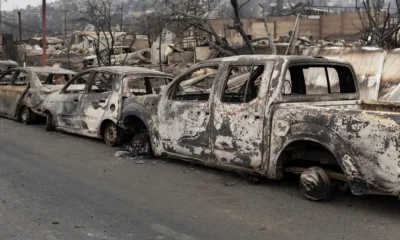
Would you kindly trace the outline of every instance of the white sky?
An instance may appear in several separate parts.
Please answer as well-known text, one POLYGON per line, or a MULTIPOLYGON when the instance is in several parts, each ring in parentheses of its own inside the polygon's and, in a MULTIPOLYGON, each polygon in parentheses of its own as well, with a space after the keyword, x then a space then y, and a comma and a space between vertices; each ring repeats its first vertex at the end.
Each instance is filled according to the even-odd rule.
MULTIPOLYGON (((3 11, 4 10, 12 10, 15 8, 24 8, 28 5, 36 6, 42 4, 42 0, 6 0, 6 2, 3 1, 5 0, 0 0, 2 3, 1 7, 3 11)), ((47 2, 48 3, 53 2, 56 0, 46 0, 47 2)))

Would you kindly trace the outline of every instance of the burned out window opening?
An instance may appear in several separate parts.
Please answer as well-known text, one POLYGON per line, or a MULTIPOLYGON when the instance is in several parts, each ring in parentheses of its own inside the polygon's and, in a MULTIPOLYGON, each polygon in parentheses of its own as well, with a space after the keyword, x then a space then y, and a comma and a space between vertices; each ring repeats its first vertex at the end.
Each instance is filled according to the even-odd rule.
POLYGON ((149 91, 146 81, 144 77, 140 77, 132 75, 133 76, 128 75, 123 78, 124 86, 124 96, 128 97, 137 95, 135 96, 147 95, 149 91))
POLYGON ((210 95, 218 69, 218 65, 213 66, 206 66, 197 68, 187 74, 174 84, 169 98, 176 101, 209 101, 210 95))
POLYGON ((13 84, 14 85, 21 86, 28 85, 28 74, 26 72, 20 71, 17 74, 17 75, 13 84))
POLYGON ((89 92, 99 93, 110 92, 114 90, 119 90, 119 84, 115 84, 116 80, 116 78, 115 74, 104 72, 97 72, 95 76, 93 81, 90 87, 89 86, 89 92))
POLYGON ((156 77, 148 77, 149 84, 151 85, 151 93, 154 94, 158 94, 169 84, 171 80, 166 78, 156 77))
POLYGON ((262 77, 265 70, 265 65, 254 65, 250 66, 230 66, 227 79, 225 83, 224 90, 222 98, 222 102, 227 103, 248 103, 257 98, 259 91, 262 77))
POLYGON ((92 72, 86 72, 78 76, 72 81, 68 83, 67 84, 64 89, 63 93, 67 94, 84 93, 85 91, 86 84, 88 83, 91 73, 92 72))
POLYGON ((0 85, 7 85, 11 84, 12 79, 15 73, 15 71, 10 71, 6 73, 1 76, 0 81, 0 85))
POLYGON ((128 97, 136 95, 138 96, 145 95, 154 94, 158 94, 170 83, 171 79, 166 78, 162 77, 147 76, 143 77, 143 76, 128 75, 123 78, 124 86, 124 96, 128 97))
POLYGON ((47 74, 39 73, 41 74, 37 74, 37 76, 42 84, 49 85, 64 85, 70 80, 72 76, 67 74, 55 74, 53 73, 47 74))
POLYGON ((340 66, 322 65, 311 66, 309 65, 294 65, 289 68, 285 75, 282 91, 283 95, 322 95, 339 94, 356 93, 357 91, 351 70, 347 67, 340 66))

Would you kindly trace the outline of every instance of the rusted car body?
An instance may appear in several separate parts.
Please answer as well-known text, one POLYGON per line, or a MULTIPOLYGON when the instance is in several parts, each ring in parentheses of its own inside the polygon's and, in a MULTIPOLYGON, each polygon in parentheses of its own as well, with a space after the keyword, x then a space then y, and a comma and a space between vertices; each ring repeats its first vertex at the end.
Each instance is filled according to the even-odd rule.
MULTIPOLYGON (((322 58, 273 56, 239 56, 229 58, 206 61, 194 66, 171 83, 161 96, 147 96, 130 98, 125 102, 122 126, 127 131, 143 126, 143 132, 147 130, 153 151, 156 156, 167 156, 230 170, 237 170, 278 180, 282 178, 285 172, 300 173, 303 195, 314 200, 321 200, 329 195, 331 182, 338 181, 345 187, 347 183, 354 194, 384 194, 398 196, 400 192, 400 105, 388 103, 367 103, 361 101, 355 74, 351 65, 345 61, 322 58), (207 76, 207 69, 214 69, 218 70, 208 83, 202 84, 195 80, 195 73, 203 72, 207 76), (185 87, 189 83, 196 82, 195 86, 185 87)), ((145 146, 145 143, 133 142, 132 146, 145 146)))
POLYGON ((27 124, 33 121, 36 115, 42 115, 40 106, 48 94, 58 90, 76 73, 67 69, 47 67, 19 67, 8 70, 0 76, 0 115, 19 120, 27 124))
POLYGON ((108 146, 115 146, 121 144, 124 133, 117 127, 122 115, 122 106, 124 101, 128 98, 138 95, 156 94, 171 81, 172 76, 158 71, 143 68, 131 67, 103 67, 87 70, 82 72, 72 79, 59 91, 48 96, 42 107, 42 111, 47 115, 46 126, 48 130, 56 129, 71 133, 97 138, 103 138, 108 146))

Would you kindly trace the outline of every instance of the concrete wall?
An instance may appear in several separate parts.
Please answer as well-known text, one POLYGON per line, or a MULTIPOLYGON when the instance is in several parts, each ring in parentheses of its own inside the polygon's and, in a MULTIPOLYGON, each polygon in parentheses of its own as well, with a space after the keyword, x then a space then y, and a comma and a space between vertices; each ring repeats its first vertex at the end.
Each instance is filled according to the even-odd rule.
MULTIPOLYGON (((255 22, 253 23, 252 23, 250 32, 254 37, 258 38, 263 37, 267 37, 267 33, 265 28, 265 24, 262 22, 255 22)), ((275 30, 275 23, 271 22, 272 23, 268 23, 268 29, 272 37, 275 38, 274 34, 275 30)))
POLYGON ((343 16, 337 15, 328 15, 322 17, 320 22, 321 26, 320 25, 321 30, 321 34, 320 38, 323 39, 330 36, 342 36, 343 32, 343 28, 342 21, 343 16))
MULTIPOLYGON (((323 39, 330 36, 340 37, 346 35, 352 35, 359 34, 361 29, 363 29, 363 24, 357 12, 345 12, 340 15, 333 15, 315 16, 315 18, 300 18, 300 36, 313 36, 314 39, 323 39)), ((269 30, 275 39, 286 35, 293 30, 296 20, 296 16, 286 16, 282 17, 270 17, 268 22, 269 26, 269 30)), ((242 19, 244 26, 244 30, 249 34, 259 37, 266 35, 265 29, 262 21, 257 19, 242 19)), ((228 20, 211 20, 211 25, 217 33, 224 35, 228 38, 234 38, 239 37, 235 30, 227 29, 226 26, 232 26, 234 22, 230 19, 228 20)), ((383 23, 386 16, 384 12, 378 15, 379 23, 383 23)), ((367 15, 365 12, 360 14, 365 26, 367 25, 367 15)))

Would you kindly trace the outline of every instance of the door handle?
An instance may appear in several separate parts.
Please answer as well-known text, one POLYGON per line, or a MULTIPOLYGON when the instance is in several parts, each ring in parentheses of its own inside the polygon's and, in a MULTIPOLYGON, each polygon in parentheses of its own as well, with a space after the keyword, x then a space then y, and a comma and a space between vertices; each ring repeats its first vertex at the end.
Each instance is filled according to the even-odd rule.
POLYGON ((74 99, 73 101, 74 103, 78 103, 78 99, 74 99))
POLYGON ((104 99, 97 101, 100 103, 106 103, 106 100, 104 99))
POLYGON ((210 115, 210 112, 206 112, 205 115, 208 116, 210 115))
POLYGON ((256 121, 257 120, 260 120, 262 118, 259 116, 255 116, 256 121))

